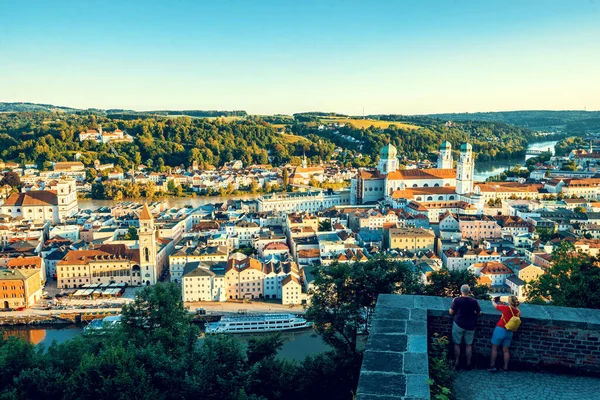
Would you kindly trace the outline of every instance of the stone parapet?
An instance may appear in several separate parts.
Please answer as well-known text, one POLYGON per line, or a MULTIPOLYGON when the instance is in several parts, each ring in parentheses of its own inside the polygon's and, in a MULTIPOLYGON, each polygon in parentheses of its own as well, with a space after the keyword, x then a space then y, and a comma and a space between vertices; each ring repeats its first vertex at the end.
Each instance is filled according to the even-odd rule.
MULTIPOLYGON (((448 312, 452 299, 436 297, 404 295, 380 295, 374 313, 357 391, 357 400, 388 399, 429 399, 427 349, 429 340, 434 333, 451 337, 452 318, 448 312)), ((514 335, 511 347, 511 363, 530 369, 559 370, 600 376, 600 310, 545 306, 524 304, 520 307, 522 323, 521 327, 514 335)), ((493 330, 501 315, 489 301, 480 301, 483 315, 478 319, 474 344, 475 358, 487 362, 491 346, 490 341, 493 330)))

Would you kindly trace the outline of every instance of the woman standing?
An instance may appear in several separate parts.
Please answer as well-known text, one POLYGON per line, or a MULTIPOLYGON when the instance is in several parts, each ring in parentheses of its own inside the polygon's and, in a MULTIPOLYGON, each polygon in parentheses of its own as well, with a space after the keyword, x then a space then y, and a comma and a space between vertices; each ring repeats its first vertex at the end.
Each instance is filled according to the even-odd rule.
POLYGON ((502 346, 504 361, 504 365, 501 370, 507 372, 510 358, 509 348, 513 337, 513 332, 517 330, 520 324, 520 311, 517 307, 521 304, 516 296, 510 296, 508 305, 503 305, 500 301, 500 297, 496 297, 492 302, 493 306, 502 313, 501 317, 494 330, 491 341, 492 347, 489 372, 497 372, 498 370, 495 366, 499 346, 502 346))

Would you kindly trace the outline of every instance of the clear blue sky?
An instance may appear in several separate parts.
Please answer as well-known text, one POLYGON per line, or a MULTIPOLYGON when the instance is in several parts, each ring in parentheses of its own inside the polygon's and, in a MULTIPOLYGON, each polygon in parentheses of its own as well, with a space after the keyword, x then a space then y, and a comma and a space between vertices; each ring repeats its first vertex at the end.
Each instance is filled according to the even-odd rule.
POLYGON ((361 114, 364 107, 367 113, 418 113, 540 109, 600 109, 600 0, 544 0, 336 1, 283 0, 275 1, 228 0, 198 1, 106 1, 84 0, 62 1, 28 1, 0 0, 0 101, 28 101, 80 107, 150 109, 244 109, 251 113, 289 113, 314 110, 361 114))

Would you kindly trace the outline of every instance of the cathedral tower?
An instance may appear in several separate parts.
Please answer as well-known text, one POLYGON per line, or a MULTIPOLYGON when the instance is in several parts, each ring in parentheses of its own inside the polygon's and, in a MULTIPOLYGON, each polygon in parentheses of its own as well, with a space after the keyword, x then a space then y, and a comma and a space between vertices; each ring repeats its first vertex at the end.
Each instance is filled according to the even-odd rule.
POLYGON ((451 144, 447 141, 446 141, 441 144, 439 157, 437 161, 437 168, 444 169, 453 169, 453 160, 451 148, 451 144))
POLYGON ((380 156, 378 166, 378 170, 381 174, 385 175, 398 169, 397 148, 391 144, 387 144, 382 148, 380 152, 380 156))
POLYGON ((473 161, 472 145, 468 143, 463 143, 460 148, 460 157, 457 166, 456 193, 459 194, 468 194, 473 192, 474 159, 473 161))

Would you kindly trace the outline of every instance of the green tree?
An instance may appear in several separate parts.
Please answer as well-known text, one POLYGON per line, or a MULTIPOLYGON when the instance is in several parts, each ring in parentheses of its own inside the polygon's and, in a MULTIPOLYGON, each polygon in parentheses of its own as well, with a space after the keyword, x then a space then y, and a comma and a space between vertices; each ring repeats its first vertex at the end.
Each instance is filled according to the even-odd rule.
POLYGON ((190 323, 190 317, 184 308, 181 296, 181 289, 178 285, 170 283, 160 283, 151 288, 146 287, 138 293, 134 301, 124 306, 122 311, 123 321, 122 325, 129 341, 139 345, 146 343, 162 344, 164 351, 193 351, 198 333, 198 329, 190 323))
POLYGON ((450 270, 445 267, 428 275, 427 280, 427 284, 423 288, 423 294, 431 296, 452 297, 456 297, 460 296, 460 288, 464 283, 470 286, 473 296, 478 299, 489 299, 488 293, 489 289, 487 286, 478 284, 476 276, 471 272, 467 270, 450 270))
POLYGON ((134 226, 129 226, 128 231, 124 236, 124 239, 127 240, 139 240, 138 231, 134 226))
POLYGON ((252 180, 252 181, 249 188, 250 193, 255 194, 258 192, 258 185, 256 181, 254 180, 252 180))
POLYGON ((287 169, 288 168, 284 168, 282 172, 282 181, 284 189, 284 190, 288 190, 289 188, 289 173, 287 169))
POLYGON ((583 213, 587 212, 587 209, 585 207, 581 206, 577 206, 576 208, 575 206, 574 212, 577 213, 583 213))
POLYGON ((0 342, 0 398, 33 400, 40 398, 53 400, 66 399, 150 399, 259 400, 270 399, 303 400, 307 398, 325 398, 333 400, 350 400, 356 387, 362 358, 359 352, 354 358, 338 352, 330 352, 309 357, 300 362, 287 361, 275 356, 282 345, 282 336, 251 338, 245 347, 232 335, 215 335, 204 338, 202 346, 197 342, 198 330, 190 321, 181 301, 180 288, 173 284, 160 284, 153 287, 146 287, 136 297, 133 303, 124 307, 122 324, 97 334, 84 335, 59 344, 55 342, 46 349, 35 350, 33 345, 19 338, 12 337, 0 342))
POLYGON ((0 186, 7 185, 12 186, 10 187, 16 188, 20 187, 21 183, 20 179, 20 175, 18 173, 11 171, 5 173, 3 177, 0 181, 0 186))
POLYGON ((528 297, 532 303, 542 303, 549 302, 553 305, 560 306, 582 308, 591 308, 600 309, 600 269, 598 265, 599 259, 586 253, 576 252, 572 243, 564 241, 552 252, 552 264, 544 274, 527 286, 528 297))
POLYGON ((110 400, 115 398, 116 393, 118 398, 144 399, 151 400, 164 397, 151 385, 152 378, 142 364, 136 357, 135 350, 129 347, 125 347, 119 344, 111 346, 99 354, 87 354, 83 357, 77 369, 73 371, 69 379, 69 384, 66 393, 65 399, 87 399, 91 400, 102 399, 110 400))
POLYGON ((321 219, 319 222, 319 231, 325 232, 329 232, 332 230, 332 226, 331 219, 327 218, 329 219, 321 219))
POLYGON ((90 168, 86 169, 86 181, 89 182, 93 182, 97 177, 97 172, 95 168, 90 168))
POLYGON ((316 331, 323 336, 324 341, 339 351, 353 357, 357 355, 358 334, 368 330, 369 322, 379 294, 384 293, 412 293, 419 292, 420 284, 419 277, 410 263, 392 261, 384 257, 378 257, 365 262, 358 262, 350 264, 342 264, 334 263, 328 266, 317 266, 313 267, 314 280, 310 305, 307 309, 307 317, 315 323, 316 331))
POLYGON ((571 160, 563 164, 562 169, 568 171, 575 171, 577 170, 577 166, 575 162, 571 160))
POLYGON ((556 237, 556 234, 553 228, 545 227, 537 227, 535 231, 539 236, 540 240, 545 243, 551 240, 555 237, 556 237))
POLYGON ((183 189, 181 185, 177 185, 174 191, 174 195, 177 197, 181 197, 183 194, 183 189))
POLYGON ((156 185, 154 182, 150 181, 151 182, 147 182, 145 186, 144 196, 147 198, 152 199, 154 196, 156 192, 156 185))
POLYGON ((105 188, 103 184, 101 183, 93 183, 91 191, 91 195, 93 199, 105 199, 106 197, 105 188))

